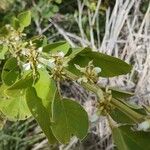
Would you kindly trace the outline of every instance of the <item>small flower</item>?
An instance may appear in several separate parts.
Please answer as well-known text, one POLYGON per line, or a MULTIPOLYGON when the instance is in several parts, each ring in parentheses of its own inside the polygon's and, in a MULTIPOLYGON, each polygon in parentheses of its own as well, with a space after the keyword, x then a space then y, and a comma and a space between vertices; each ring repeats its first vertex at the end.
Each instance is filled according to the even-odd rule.
POLYGON ((25 56, 28 55, 28 50, 25 48, 23 48, 21 52, 21 54, 25 56))
POLYGON ((92 83, 97 83, 97 82, 99 79, 99 75, 97 75, 101 72, 101 68, 99 67, 94 67, 93 62, 94 61, 90 61, 86 67, 80 67, 79 65, 75 64, 74 64, 77 69, 82 73, 83 73, 83 75, 79 81, 79 82, 83 81, 81 82, 87 82, 88 81, 92 83), (86 81, 85 79, 86 77, 86 81))
POLYGON ((39 64, 38 63, 37 68, 43 68, 45 67, 41 64, 39 64))
POLYGON ((39 52, 42 52, 43 48, 44 47, 40 47, 36 50, 39 52))
POLYGON ((62 51, 58 53, 58 56, 62 57, 66 56, 65 55, 62 51))
POLYGON ((55 60, 56 59, 52 58, 48 60, 48 66, 53 69, 54 67, 55 69, 56 63, 55 65, 55 60))
POLYGON ((99 74, 101 72, 101 68, 100 67, 96 67, 92 70, 97 74, 99 74))
POLYGON ((25 33, 21 33, 21 36, 26 36, 26 34, 25 33))
POLYGON ((33 46, 33 44, 31 40, 29 42, 30 46, 33 46))
POLYGON ((23 64, 23 69, 26 70, 26 71, 31 69, 30 63, 25 63, 27 64, 23 64))
POLYGON ((77 69, 83 73, 85 73, 86 69, 82 67, 78 66, 80 65, 75 64, 74 65, 77 69))
POLYGON ((87 83, 88 81, 88 79, 84 76, 82 77, 81 77, 76 81, 81 84, 82 82, 87 83))
POLYGON ((6 24, 5 26, 7 29, 11 28, 10 24, 6 24))
POLYGON ((19 39, 19 36, 16 36, 15 39, 15 41, 19 41, 20 37, 19 39))
POLYGON ((138 131, 146 131, 150 130, 150 120, 147 120, 134 126, 134 129, 138 131))
POLYGON ((0 44, 3 44, 3 41, 0 40, 0 44))

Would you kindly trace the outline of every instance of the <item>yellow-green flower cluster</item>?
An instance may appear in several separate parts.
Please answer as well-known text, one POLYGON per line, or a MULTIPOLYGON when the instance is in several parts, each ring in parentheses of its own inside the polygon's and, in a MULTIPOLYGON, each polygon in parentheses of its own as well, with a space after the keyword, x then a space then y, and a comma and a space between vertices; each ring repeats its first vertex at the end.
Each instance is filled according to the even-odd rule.
POLYGON ((97 83, 97 82, 99 78, 99 73, 101 72, 101 68, 97 67, 96 68, 93 64, 93 61, 90 61, 87 66, 83 68, 84 67, 80 67, 80 66, 75 64, 75 66, 79 71, 80 69, 81 74, 82 73, 84 74, 76 81, 80 83, 83 82, 87 83, 88 82, 93 83, 97 83))

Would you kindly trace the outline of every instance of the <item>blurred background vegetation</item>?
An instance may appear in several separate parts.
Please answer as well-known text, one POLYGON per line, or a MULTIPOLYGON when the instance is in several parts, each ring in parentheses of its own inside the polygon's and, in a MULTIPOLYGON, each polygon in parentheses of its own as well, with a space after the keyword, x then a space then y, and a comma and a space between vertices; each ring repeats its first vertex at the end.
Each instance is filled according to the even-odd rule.
MULTIPOLYGON (((0 28, 5 24, 10 23, 13 17, 14 16, 23 11, 31 9, 32 13, 32 23, 30 27, 25 30, 29 38, 35 35, 39 35, 43 34, 48 37, 49 42, 52 42, 60 40, 67 40, 73 46, 81 45, 79 46, 90 46, 93 48, 98 49, 99 46, 106 32, 105 24, 106 22, 106 10, 109 9, 110 13, 112 12, 116 2, 116 0, 102 0, 99 8, 97 14, 96 20, 94 24, 90 24, 90 17, 92 20, 98 4, 96 0, 0 0, 0 28), (92 35, 94 40, 94 45, 92 42, 92 35), (84 29, 84 31, 81 30, 84 29)), ((44 150, 49 149, 63 149, 63 145, 55 145, 51 146, 47 144, 47 141, 44 136, 37 124, 31 117, 29 120, 24 121, 20 121, 15 123, 7 121, 6 125, 0 132, 0 150, 36 150, 40 149, 44 150)), ((142 0, 140 4, 139 10, 141 15, 146 13, 148 8, 149 0, 142 0)), ((91 139, 89 140, 90 135, 83 141, 82 146, 78 140, 74 149, 85 149, 91 139)), ((4 63, 3 60, 0 64, 0 70, 4 63)), ((70 150, 70 147, 66 147, 65 150, 70 150)), ((132 8, 130 12, 132 14, 132 8)), ((99 148, 93 148, 94 150, 99 148)))

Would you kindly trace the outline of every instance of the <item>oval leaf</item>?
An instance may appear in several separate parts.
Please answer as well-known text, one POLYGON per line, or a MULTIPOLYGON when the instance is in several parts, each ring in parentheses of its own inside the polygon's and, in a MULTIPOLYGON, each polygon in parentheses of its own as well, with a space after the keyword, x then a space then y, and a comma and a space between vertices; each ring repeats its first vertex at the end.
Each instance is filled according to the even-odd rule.
POLYGON ((47 137, 49 141, 49 143, 53 144, 57 141, 53 135, 50 127, 51 125, 50 118, 50 114, 44 106, 43 103, 44 100, 43 100, 37 96, 37 94, 35 88, 31 87, 27 89, 26 94, 26 98, 28 106, 32 114, 37 121, 40 126, 42 130, 45 134, 47 137))
POLYGON ((19 22, 21 26, 22 27, 26 27, 30 25, 31 21, 31 12, 30 11, 27 11, 20 13, 17 18, 18 18, 19 22))
POLYGON ((9 86, 5 91, 5 93, 9 96, 21 96, 25 94, 25 89, 32 86, 33 82, 34 82, 33 75, 30 73, 24 76, 13 84, 14 85, 9 86))
POLYGON ((117 149, 120 150, 149 150, 150 148, 149 140, 150 138, 150 133, 148 132, 144 132, 140 131, 136 132, 131 129, 131 126, 127 125, 128 126, 122 126, 118 128, 113 128, 112 130, 114 141, 117 146, 117 149))
POLYGON ((54 80, 51 79, 47 71, 48 70, 43 69, 40 69, 38 70, 39 74, 39 78, 35 85, 34 86, 36 90, 38 97, 42 99, 43 101, 44 106, 46 107, 49 112, 52 112, 50 111, 51 109, 51 104, 50 104, 54 98, 56 89, 56 86, 54 80))
POLYGON ((111 77, 126 74, 130 72, 132 68, 131 65, 130 65, 123 61, 119 59, 99 52, 92 52, 89 48, 85 48, 85 49, 78 53, 69 63, 69 69, 74 73, 79 75, 81 73, 75 68, 74 64, 81 65, 79 66, 83 67, 87 66, 88 62, 92 60, 93 60, 93 65, 94 63, 95 67, 99 67, 103 70, 100 72, 100 76, 105 77, 111 77))
POLYGON ((51 105, 52 101, 54 98, 56 90, 56 86, 54 81, 50 78, 48 73, 45 69, 41 69, 37 71, 39 72, 39 79, 34 86, 34 89, 33 87, 29 88, 26 92, 27 103, 30 110, 32 114, 37 121, 43 131, 47 137, 49 141, 49 143, 53 144, 54 143, 57 141, 53 135, 50 127, 51 125, 51 120, 50 122, 51 114, 51 105))
POLYGON ((19 73, 19 67, 17 63, 17 59, 15 58, 12 58, 8 59, 4 65, 2 72, 2 75, 1 75, 3 83, 5 83, 5 84, 10 86, 10 85, 14 84, 18 77, 19 73))
POLYGON ((31 115, 31 114, 29 110, 25 99, 25 95, 13 97, 9 97, 4 94, 4 91, 6 87, 5 86, 1 86, 0 91, 1 95, 3 95, 0 99, 0 110, 6 117, 8 119, 12 121, 20 120, 24 120, 30 117, 31 115))
POLYGON ((74 101, 67 99, 60 99, 59 96, 56 96, 55 100, 53 101, 52 108, 52 121, 54 122, 51 127, 53 133, 57 139, 59 141, 62 143, 68 143, 73 135, 77 136, 79 139, 83 139, 87 134, 88 128, 88 117, 86 112, 82 107, 81 105, 74 101))
POLYGON ((70 47, 69 43, 68 43, 64 41, 60 41, 62 42, 57 42, 47 45, 43 47, 43 52, 45 52, 50 53, 48 52, 52 53, 63 52, 64 54, 68 54, 67 53, 70 47))
MULTIPOLYGON (((133 93, 121 90, 118 89, 113 87, 109 87, 109 90, 111 90, 112 96, 114 98, 123 99, 131 97, 135 94, 133 93)), ((105 92, 105 87, 101 87, 103 91, 104 90, 105 92)))
POLYGON ((18 30, 20 28, 20 24, 18 19, 15 17, 12 19, 12 23, 11 23, 13 28, 16 30, 18 30))
POLYGON ((130 124, 130 125, 135 123, 133 120, 124 113, 118 109, 116 108, 114 109, 110 112, 110 117, 111 115, 112 119, 118 123, 125 124, 130 124))
POLYGON ((28 87, 32 86, 33 82, 34 82, 33 75, 30 73, 28 74, 24 77, 19 80, 9 87, 7 90, 21 89, 29 88, 28 87))
POLYGON ((47 45, 47 40, 46 36, 42 35, 37 35, 39 36, 35 36, 31 38, 31 40, 34 44, 36 48, 42 47, 46 45, 47 45))

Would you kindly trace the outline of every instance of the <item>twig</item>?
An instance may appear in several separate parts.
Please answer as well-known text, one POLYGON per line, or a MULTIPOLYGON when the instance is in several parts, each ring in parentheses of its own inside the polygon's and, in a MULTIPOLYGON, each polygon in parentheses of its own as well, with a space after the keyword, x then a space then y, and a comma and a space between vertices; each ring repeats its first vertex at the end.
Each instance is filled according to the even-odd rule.
POLYGON ((47 31, 51 26, 52 28, 52 24, 49 24, 46 28, 42 29, 41 33, 42 31, 42 34, 47 31))
POLYGON ((67 35, 70 37, 75 39, 76 40, 80 42, 80 43, 83 47, 88 46, 90 46, 91 43, 88 41, 72 33, 66 32, 66 36, 67 35))
POLYGON ((90 30, 90 34, 91 46, 94 50, 96 49, 94 39, 93 27, 92 20, 92 16, 90 10, 88 8, 88 17, 90 30))
POLYGON ((38 145, 31 149, 34 150, 38 150, 44 147, 42 146, 44 145, 49 142, 48 141, 46 138, 45 140, 44 140, 41 142, 37 144, 38 145))
POLYGON ((81 1, 79 0, 77 0, 78 8, 79 14, 77 23, 78 23, 79 28, 81 35, 82 38, 85 39, 85 35, 82 24, 82 14, 84 6, 84 1, 81 5, 81 1))
POLYGON ((53 22, 52 19, 49 19, 49 20, 54 26, 58 31, 66 40, 72 47, 75 47, 75 43, 72 41, 71 40, 66 34, 66 33, 61 27, 60 28, 58 24, 53 22))
POLYGON ((72 146, 78 142, 78 140, 75 136, 71 141, 63 150, 70 150, 72 146))
POLYGON ((95 21, 99 13, 99 9, 101 4, 101 0, 98 0, 96 9, 92 20, 91 23, 93 26, 95 23, 95 21))

